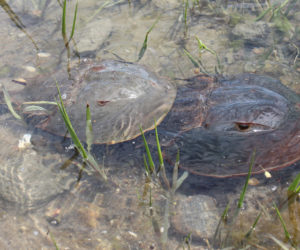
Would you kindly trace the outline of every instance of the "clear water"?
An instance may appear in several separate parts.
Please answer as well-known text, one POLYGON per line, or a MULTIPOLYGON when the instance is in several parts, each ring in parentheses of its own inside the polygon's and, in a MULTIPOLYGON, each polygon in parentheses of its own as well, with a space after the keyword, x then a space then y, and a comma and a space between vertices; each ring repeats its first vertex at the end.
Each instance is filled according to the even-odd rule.
MULTIPOLYGON (((76 27, 74 38, 70 43, 69 58, 61 33, 61 20, 62 10, 60 1, 34 0, 17 0, 13 1, 0 1, 1 42, 0 49, 0 81, 10 93, 21 93, 25 86, 20 81, 40 78, 44 74, 74 65, 84 57, 99 59, 122 59, 136 62, 147 31, 155 21, 160 19, 149 35, 147 50, 140 62, 163 78, 186 78, 194 76, 198 71, 184 52, 185 47, 193 57, 201 60, 205 71, 212 74, 217 70, 224 75, 251 72, 272 75, 296 92, 300 93, 299 33, 300 1, 269 0, 223 1, 200 0, 198 4, 189 1, 185 28, 183 1, 172 0, 156 1, 79 1, 76 27), (269 6, 274 6, 275 16, 268 12, 260 21, 254 22, 269 6), (204 49, 199 53, 196 35, 213 53, 204 49)), ((163 247, 161 236, 164 226, 164 210, 167 196, 160 186, 152 186, 152 209, 149 204, 149 191, 144 198, 145 180, 142 158, 143 146, 138 141, 125 144, 126 154, 115 157, 119 148, 111 146, 105 147, 95 146, 93 151, 98 161, 108 169, 108 182, 104 183, 102 179, 91 170, 80 172, 80 159, 75 157, 78 163, 64 164, 74 153, 70 147, 71 143, 17 123, 9 113, 1 114, 1 163, 6 183, 0 185, 4 193, 0 202, 0 249, 53 249, 55 241, 59 249, 159 249, 163 247), (32 143, 23 149, 18 144, 25 133, 33 134, 32 143), (34 197, 46 197, 41 201, 34 197)), ((259 212, 264 211, 257 228, 247 243, 254 249, 261 247, 268 249, 280 248, 270 238, 269 234, 286 243, 283 230, 274 212, 273 202, 279 203, 286 198, 286 188, 300 169, 296 166, 274 173, 270 180, 262 176, 257 177, 260 184, 249 188, 243 210, 237 221, 229 246, 240 246, 241 237, 247 233, 259 212)), ((205 249, 212 245, 212 235, 213 229, 204 227, 220 216, 228 201, 234 208, 245 178, 219 181, 191 176, 178 191, 178 202, 170 211, 172 219, 166 245, 169 250, 183 245, 184 239, 190 232, 190 228, 185 229, 177 219, 182 214, 180 200, 191 199, 192 195, 205 195, 215 212, 209 215, 198 232, 192 232, 191 249, 205 249), (208 242, 202 239, 208 237, 208 242)), ((281 211, 294 241, 299 243, 299 210, 299 202, 281 211)), ((67 36, 71 31, 75 1, 67 1, 67 36)), ((197 206, 189 217, 198 219, 197 206)))

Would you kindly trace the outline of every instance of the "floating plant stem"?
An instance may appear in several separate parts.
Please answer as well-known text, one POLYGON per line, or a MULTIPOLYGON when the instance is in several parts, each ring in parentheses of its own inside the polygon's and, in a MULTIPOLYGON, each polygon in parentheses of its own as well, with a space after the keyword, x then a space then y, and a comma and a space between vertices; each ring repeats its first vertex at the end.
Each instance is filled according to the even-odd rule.
POLYGON ((152 25, 146 33, 144 41, 141 49, 140 49, 137 62, 141 60, 142 56, 143 58, 145 51, 146 53, 147 47, 148 37, 150 33, 157 23, 159 21, 160 17, 161 16, 159 16, 152 25))

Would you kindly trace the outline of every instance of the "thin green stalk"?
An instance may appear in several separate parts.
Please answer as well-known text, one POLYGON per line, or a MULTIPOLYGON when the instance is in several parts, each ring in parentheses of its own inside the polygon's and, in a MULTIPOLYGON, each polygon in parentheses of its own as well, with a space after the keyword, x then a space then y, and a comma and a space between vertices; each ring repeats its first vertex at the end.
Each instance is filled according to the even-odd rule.
POLYGON ((163 157, 162 154, 159 140, 158 135, 157 128, 156 119, 155 122, 155 134, 157 146, 157 153, 158 151, 159 160, 160 168, 163 167, 164 167, 163 157))
POLYGON ((298 173, 296 177, 290 185, 288 189, 288 191, 290 194, 295 193, 299 193, 300 191, 300 173, 298 173))
POLYGON ((59 250, 59 248, 54 237, 50 231, 49 232, 49 233, 51 240, 53 243, 56 250, 59 250))
POLYGON ((185 26, 184 34, 186 37, 188 28, 187 19, 187 11, 189 6, 188 1, 189 0, 186 0, 184 3, 184 28, 185 26))
MULTIPOLYGON (((66 2, 68 1, 64 0, 63 5, 62 21, 62 35, 65 39, 66 37, 66 2)), ((65 40, 67 40, 66 38, 65 40)))
POLYGON ((59 110, 65 123, 65 124, 76 147, 81 154, 84 159, 87 159, 87 154, 75 131, 72 125, 65 108, 58 85, 57 81, 56 84, 59 96, 59 101, 57 101, 57 104, 59 108, 59 110))
POLYGON ((147 142, 143 131, 141 126, 140 125, 140 129, 144 144, 146 151, 147 156, 149 163, 149 169, 151 174, 155 172, 155 167, 151 154, 149 147, 147 142))
POLYGON ((262 212, 260 212, 258 216, 256 218, 254 222, 249 231, 245 234, 245 238, 249 238, 251 235, 253 231, 254 229, 255 231, 255 228, 261 216, 262 212))
POLYGON ((160 16, 159 16, 152 25, 146 33, 144 41, 141 49, 140 49, 137 62, 141 60, 141 59, 144 55, 145 51, 146 53, 147 47, 148 37, 150 33, 155 26, 158 22, 160 18, 160 16))
POLYGON ((254 164, 256 152, 256 150, 254 150, 251 157, 249 169, 245 184, 244 185, 238 204, 238 209, 242 209, 241 208, 243 204, 244 199, 247 187, 248 187, 249 180, 252 172, 252 168, 254 164))
POLYGON ((0 88, 1 88, 4 95, 4 99, 7 106, 9 110, 14 117, 19 120, 22 120, 22 117, 14 110, 11 100, 11 98, 8 92, 4 86, 5 85, 0 84, 0 88))
POLYGON ((69 41, 72 39, 74 34, 75 30, 77 15, 78 5, 78 0, 76 3, 74 15, 73 20, 72 28, 71 33, 69 39, 69 41))
POLYGON ((90 153, 93 142, 93 134, 92 123, 90 109, 89 104, 87 104, 86 109, 86 135, 87 149, 89 153, 90 153))
POLYGON ((285 236, 290 242, 293 246, 294 245, 290 235, 288 231, 285 223, 280 213, 280 212, 275 203, 274 204, 275 209, 280 221, 282 226, 284 230, 285 236))

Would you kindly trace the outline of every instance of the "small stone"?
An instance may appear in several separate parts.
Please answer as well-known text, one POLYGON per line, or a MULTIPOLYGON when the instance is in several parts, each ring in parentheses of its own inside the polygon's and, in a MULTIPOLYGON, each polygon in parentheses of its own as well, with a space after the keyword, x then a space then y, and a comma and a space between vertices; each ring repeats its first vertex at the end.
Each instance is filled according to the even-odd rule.
POLYGON ((37 57, 44 58, 50 57, 51 54, 50 53, 40 52, 37 54, 39 56, 37 57))
POLYGON ((257 55, 262 55, 264 52, 264 48, 260 47, 256 47, 252 49, 252 52, 257 55))
POLYGON ((215 200, 212 197, 204 195, 196 195, 187 197, 180 194, 177 198, 178 203, 175 210, 175 214, 172 218, 172 224, 177 231, 184 235, 191 233, 193 237, 200 238, 209 238, 213 237, 219 221, 220 217, 218 209, 217 209, 215 200))
POLYGON ((27 71, 31 72, 35 72, 36 70, 36 68, 32 66, 26 66, 24 67, 27 71))
POLYGON ((255 186, 259 184, 260 183, 258 179, 256 178, 250 178, 248 184, 252 186, 255 186))
POLYGON ((128 231, 129 235, 130 235, 135 238, 137 238, 137 234, 131 231, 128 231))

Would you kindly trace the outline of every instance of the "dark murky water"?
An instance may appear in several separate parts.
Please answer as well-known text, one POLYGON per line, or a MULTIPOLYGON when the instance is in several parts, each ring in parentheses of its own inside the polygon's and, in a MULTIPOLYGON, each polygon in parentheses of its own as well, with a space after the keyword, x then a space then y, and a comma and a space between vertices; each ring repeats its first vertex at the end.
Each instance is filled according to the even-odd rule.
MULTIPOLYGON (((184 49, 201 62, 200 71, 213 74, 217 71, 225 76, 247 72, 268 75, 278 79, 296 93, 300 93, 299 33, 300 1, 271 0, 223 1, 189 1, 186 20, 182 1, 171 0, 157 1, 79 1, 76 29, 68 51, 65 47, 61 32, 62 5, 60 1, 38 0, 18 0, 13 1, 0 1, 1 42, 0 49, 0 81, 10 93, 21 92, 27 87, 19 82, 40 78, 52 72, 75 65, 86 56, 95 60, 106 59, 121 59, 133 62, 137 59, 147 31, 159 17, 158 22, 148 37, 148 48, 140 63, 163 78, 168 79, 193 77, 198 71, 185 53, 184 49), (211 50, 198 50, 198 43, 196 36, 211 50)), ((152 209, 149 208, 149 192, 144 198, 145 180, 142 156, 144 149, 140 138, 120 145, 94 146, 93 153, 98 161, 108 170, 108 180, 106 184, 91 168, 81 172, 80 157, 75 157, 73 163, 68 161, 74 154, 70 140, 52 136, 18 122, 2 105, 0 133, 1 143, 0 200, 0 249, 53 249, 55 242, 60 249, 161 249, 166 224, 164 214, 167 195, 159 185, 152 185, 152 209), (26 143, 24 134, 31 134, 31 143, 26 143)), ((191 249, 214 248, 212 237, 219 217, 229 201, 234 208, 244 183, 245 177, 219 180, 190 175, 175 195, 176 205, 171 208, 171 226, 167 239, 167 248, 183 247, 184 237, 192 233, 191 249), (183 205, 190 204, 193 209, 189 210, 183 205)), ((274 211, 273 202, 279 205, 285 199, 288 185, 299 171, 299 164, 288 168, 272 173, 272 178, 268 179, 263 175, 254 177, 258 184, 249 187, 243 209, 238 218, 229 246, 241 247, 241 238, 250 228, 259 212, 264 211, 256 229, 249 241, 244 242, 254 248, 279 249, 271 238, 273 236, 287 244, 281 227, 274 211)), ((300 240, 299 229, 299 201, 281 210, 288 229, 297 245, 300 240)), ((67 1, 67 36, 71 31, 75 1, 67 1)))

